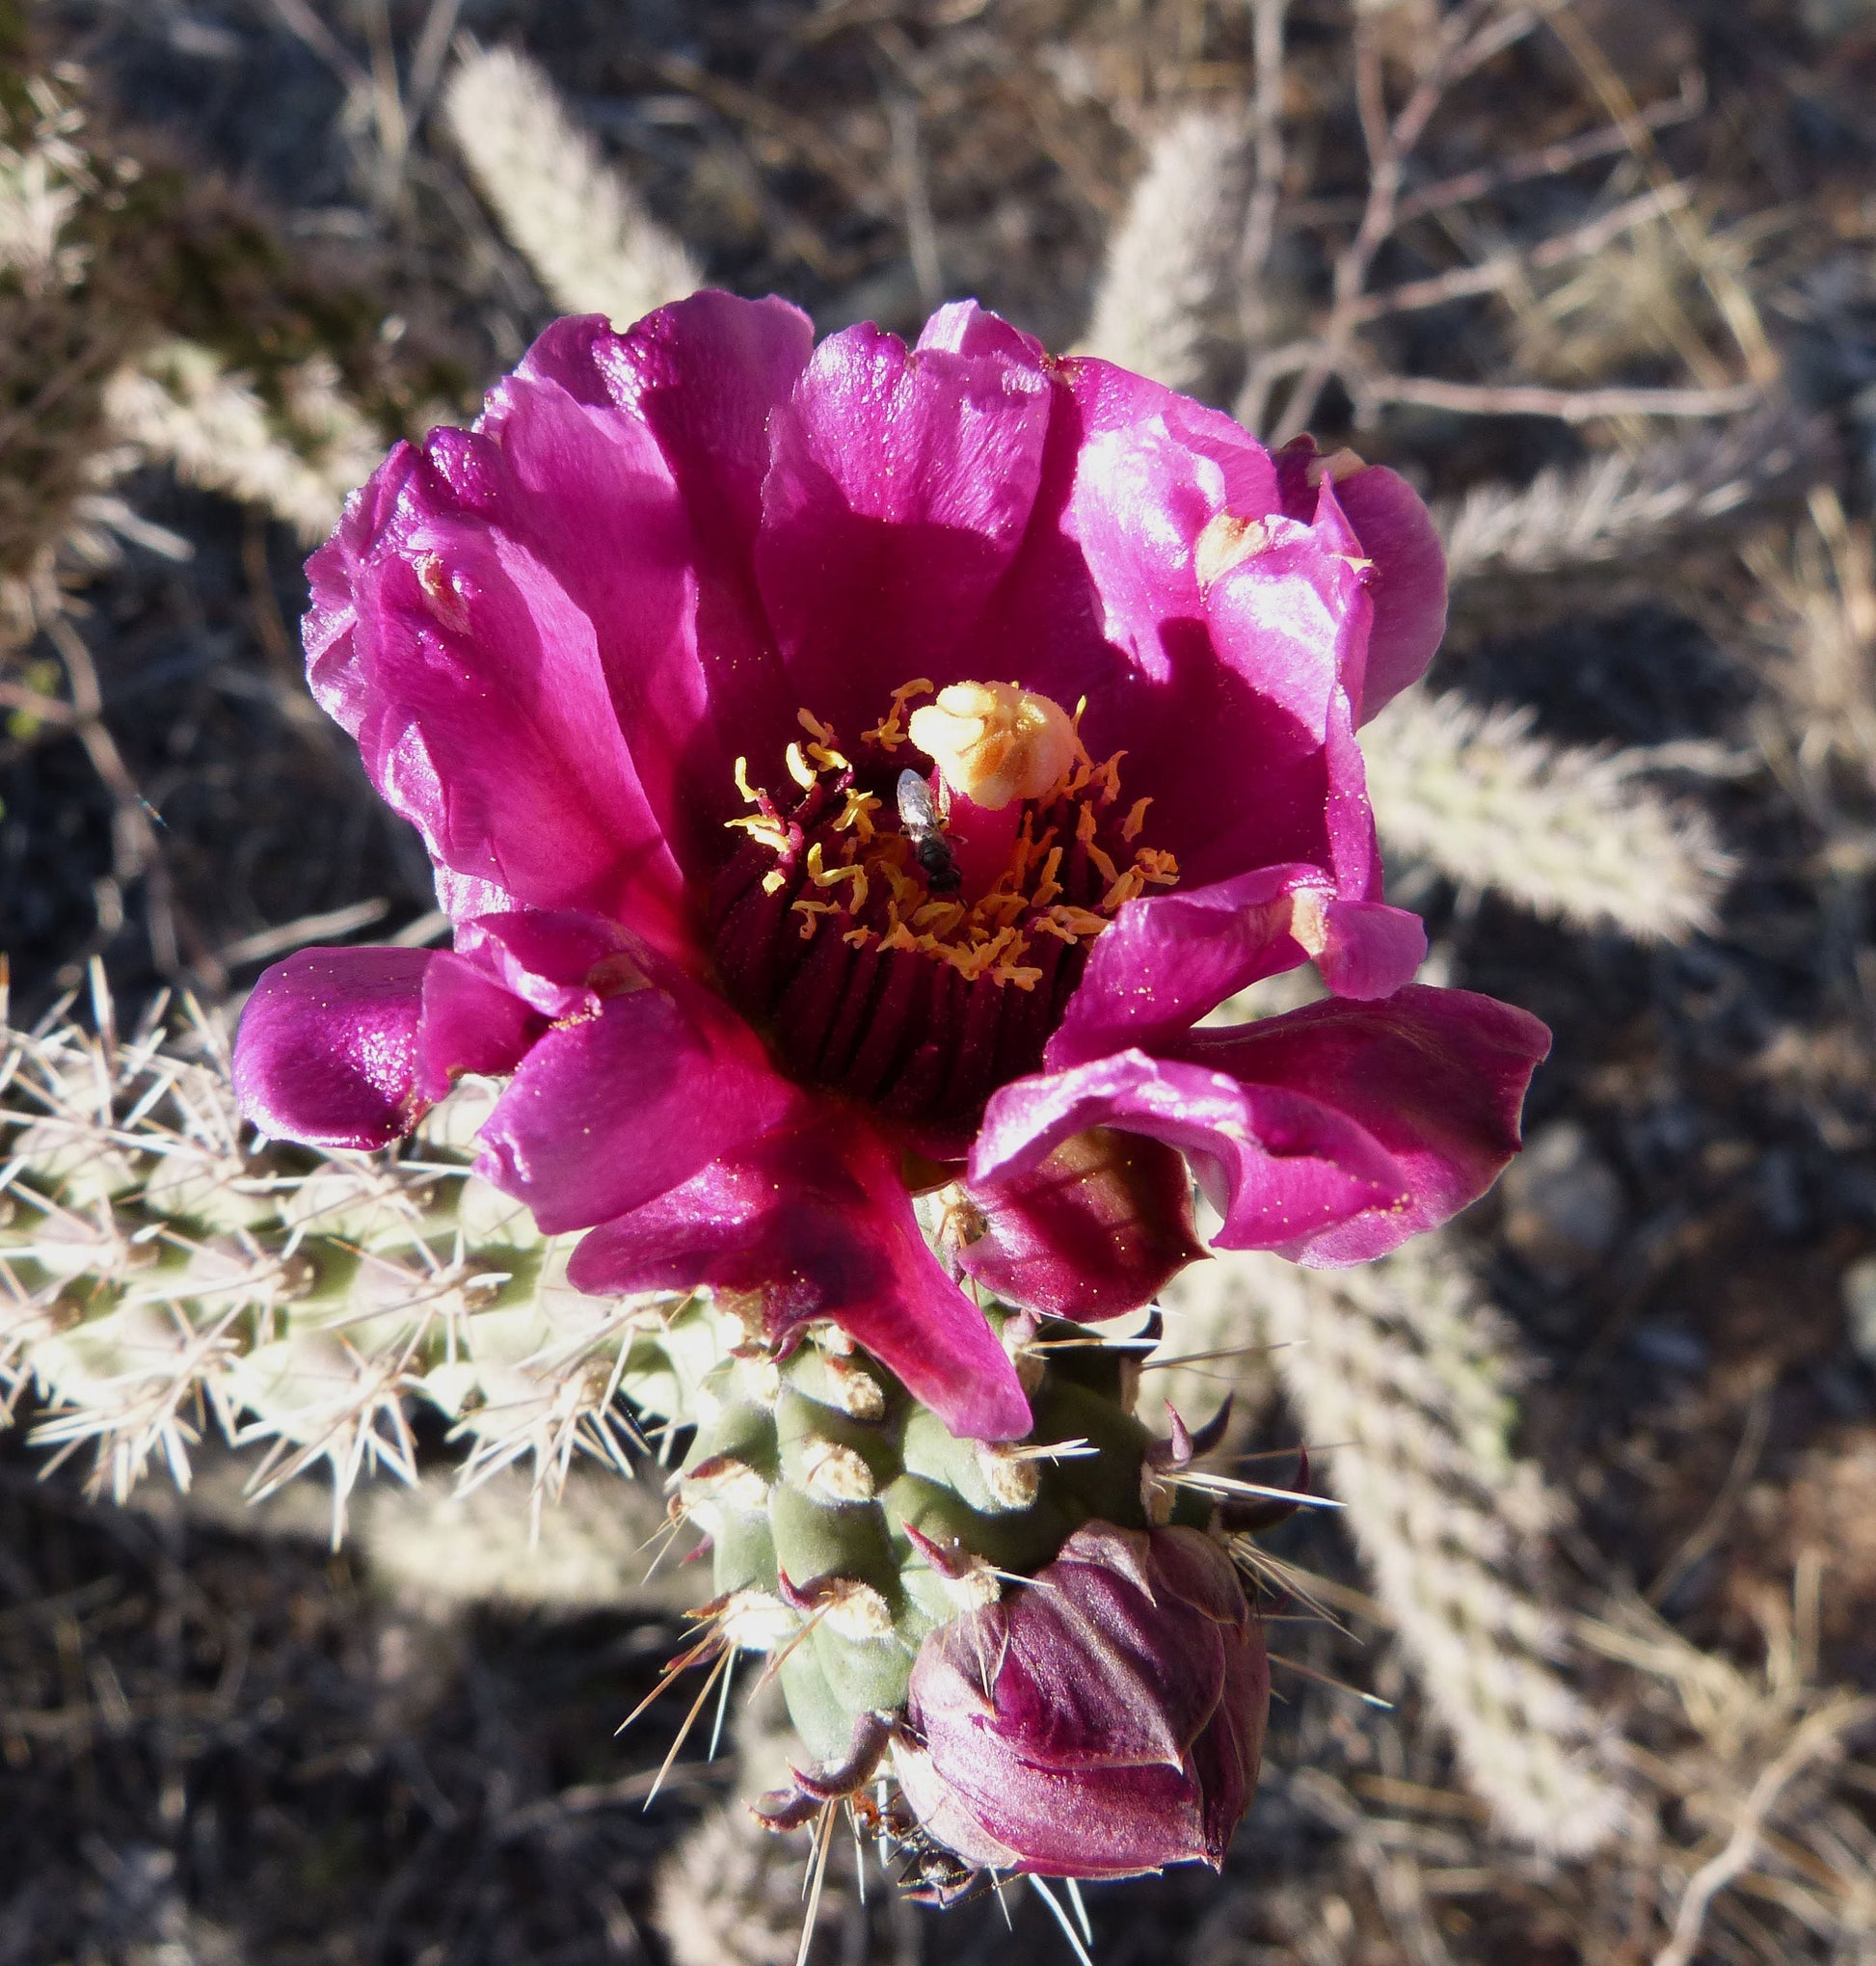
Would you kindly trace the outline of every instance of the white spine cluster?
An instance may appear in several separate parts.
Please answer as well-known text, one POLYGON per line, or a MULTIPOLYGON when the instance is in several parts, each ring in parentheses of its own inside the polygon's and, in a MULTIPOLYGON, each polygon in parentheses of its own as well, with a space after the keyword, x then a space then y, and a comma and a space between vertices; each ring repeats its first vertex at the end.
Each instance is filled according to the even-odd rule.
POLYGON ((695 291, 703 276, 684 247, 654 220, 627 179, 603 160, 590 135, 578 127, 539 66, 510 48, 472 53, 456 67, 443 95, 442 112, 448 131, 507 238, 527 261, 554 305, 570 312, 603 312, 622 329, 655 309, 695 291))
POLYGON ((1242 116, 1190 109, 1173 118, 1154 140, 1124 216, 1111 237, 1084 350, 1181 391, 1203 391, 1217 342, 1233 328, 1231 290, 1246 192, 1246 147, 1242 116))
POLYGON ((1391 851, 1423 860, 1464 887, 1493 889, 1539 915, 1593 929, 1614 929, 1642 941, 1680 942, 1713 925, 1716 901, 1736 866, 1705 814, 1691 804, 1667 799, 1643 781, 1656 763, 1648 753, 1566 745, 1536 736, 1528 709, 1485 709, 1453 694, 1413 690, 1395 700, 1363 737, 1369 791, 1385 844, 1391 851))
POLYGON ((1608 1842, 1625 1818, 1626 1799, 1601 1760, 1598 1721, 1560 1672, 1561 1620, 1536 1554, 1551 1508, 1535 1468, 1515 1462, 1507 1441, 1514 1416, 1505 1338, 1458 1262, 1431 1237, 1384 1260, 1343 1272, 1309 1272, 1269 1256, 1229 1256, 1222 1283, 1260 1310, 1284 1389, 1309 1441, 1325 1443, 1327 1475, 1427 1699, 1452 1735, 1471 1782, 1504 1831, 1556 1856, 1583 1856, 1608 1842))

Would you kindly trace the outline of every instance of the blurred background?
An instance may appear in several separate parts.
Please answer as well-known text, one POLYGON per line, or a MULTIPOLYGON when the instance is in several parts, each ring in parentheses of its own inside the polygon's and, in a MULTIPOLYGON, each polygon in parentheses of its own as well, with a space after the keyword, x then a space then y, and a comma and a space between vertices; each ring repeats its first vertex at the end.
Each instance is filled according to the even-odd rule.
MULTIPOLYGON (((909 335, 941 300, 974 295, 1058 349, 1100 352, 1225 408, 1273 442, 1306 429, 1412 478, 1449 542, 1454 621, 1430 677, 1364 739, 1395 900, 1427 914, 1434 978, 1496 993, 1552 1024, 1523 1161, 1467 1221, 1401 1260, 1342 1279, 1214 1263, 1177 1293, 1185 1349, 1311 1342, 1216 1361, 1182 1395, 1199 1413, 1235 1387, 1246 1451, 1308 1442, 1347 1520, 1298 1520, 1273 1545, 1309 1587, 1289 1608, 1265 1783, 1226 1869, 1089 1892, 1094 1958, 1261 1966, 1876 1961, 1876 6, 1861 0, 0 0, 0 919, 15 1027, 50 1043, 110 997, 124 1027, 166 987, 215 1010, 305 943, 440 936, 424 854, 304 691, 301 562, 392 440, 474 416, 481 392, 560 311, 636 315, 700 283, 797 300, 824 333, 866 318, 909 335)), ((241 1458, 203 1446, 186 1497, 158 1469, 124 1496, 33 1438, 78 1397, 0 1321, 0 1966, 794 1960, 803 1850, 748 1830, 737 1800, 772 1762, 772 1718, 643 1805, 678 1715, 610 1737, 675 1646, 689 1581, 636 1581, 657 1491, 597 1469, 530 1522, 525 1479, 452 1501, 442 1427, 413 1420, 420 1488, 361 1488, 340 1549, 314 1484, 250 1506, 241 1458)), ((858 1889, 850 1852, 836 1863, 817 1960, 1073 1958, 1072 1941, 1029 1895, 934 1915, 858 1889)))

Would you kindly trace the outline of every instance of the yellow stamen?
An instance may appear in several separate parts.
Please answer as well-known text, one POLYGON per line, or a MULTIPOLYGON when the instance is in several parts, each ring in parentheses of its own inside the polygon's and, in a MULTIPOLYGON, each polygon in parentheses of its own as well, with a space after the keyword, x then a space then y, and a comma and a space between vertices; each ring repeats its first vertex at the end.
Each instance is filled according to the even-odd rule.
POLYGON ((934 686, 930 679, 918 679, 899 686, 892 694, 888 714, 879 724, 862 734, 863 741, 871 742, 890 752, 906 741, 907 733, 900 720, 906 702, 913 697, 931 693, 934 686))
POLYGON ((1081 907, 1058 905, 1050 909, 1047 917, 1036 926, 1048 926, 1064 934, 1064 939, 1091 938, 1101 933, 1110 924, 1104 915, 1081 907))
POLYGON ((965 908, 954 901, 931 901, 916 910, 911 918, 914 928, 942 936, 959 925, 964 920, 965 908))
POLYGON ((1077 821, 1077 841, 1084 848, 1089 861, 1095 868, 1103 880, 1111 884, 1118 877, 1118 871, 1111 857, 1095 842, 1097 821, 1094 807, 1085 804, 1080 810, 1077 821))
POLYGON ((809 847, 807 858, 807 870, 810 877, 817 886, 830 887, 844 881, 851 882, 851 892, 844 905, 848 911, 857 914, 865 905, 870 892, 866 872, 856 865, 841 865, 830 868, 824 865, 820 844, 817 840, 809 847))
POLYGON ((1003 868, 975 901, 932 892, 904 832, 873 823, 886 801, 852 785, 853 766, 836 744, 834 729, 803 708, 796 718, 808 741, 785 746, 788 774, 802 792, 839 791, 840 799, 801 806, 799 820, 786 818, 765 791, 750 783, 746 759, 736 760, 737 791, 756 810, 727 822, 777 856, 760 882, 764 895, 787 895, 805 879, 812 887, 789 902, 803 941, 812 940, 824 914, 843 918, 842 939, 850 949, 915 953, 950 965, 963 981, 1032 990, 1047 972, 1029 957, 1039 933, 1070 948, 1087 944, 1112 925, 1112 915, 1150 887, 1177 882, 1178 861, 1166 850, 1136 846, 1153 799, 1136 799, 1116 826, 1103 817, 1119 800, 1124 749, 1096 765, 1079 737, 1085 698, 1070 719, 1056 704, 1012 683, 953 685, 908 716, 908 701, 933 687, 921 678, 895 690, 887 717, 865 737, 885 751, 910 741, 938 759, 943 785, 994 811, 1018 796, 1024 804, 1003 868), (1065 807, 1072 808, 1078 856, 1068 862, 1076 885, 1100 877, 1100 899, 1085 906, 1064 902, 1065 807), (1118 866, 1106 846, 1119 836, 1134 849, 1132 865, 1118 866))
POLYGON ((1181 875, 1176 857, 1170 850, 1158 848, 1141 848, 1137 851, 1136 864, 1146 880, 1154 884, 1168 885, 1176 884, 1181 875))
POLYGON ((1126 902, 1138 897, 1144 889, 1146 879, 1137 867, 1130 867, 1113 880, 1098 905, 1105 914, 1112 914, 1126 902))
POLYGON ((780 856, 786 856, 791 849, 791 842, 788 832, 773 820, 764 815, 743 816, 725 822, 729 828, 745 830, 752 839, 768 848, 780 856))
POLYGON ((853 829, 862 844, 870 843, 876 836, 871 814, 880 808, 880 800, 869 794, 849 789, 844 794, 845 804, 843 811, 833 821, 834 830, 841 831, 853 829))
POLYGON ((1016 966, 1007 962, 1000 965, 991 972, 992 980, 1000 983, 1012 985, 1027 992, 1032 991, 1044 972, 1038 967, 1029 966, 1016 966))
POLYGON ((1048 906, 1063 890, 1056 877, 1061 861, 1063 849, 1059 847, 1050 847, 1033 896, 1034 904, 1038 907, 1048 906))

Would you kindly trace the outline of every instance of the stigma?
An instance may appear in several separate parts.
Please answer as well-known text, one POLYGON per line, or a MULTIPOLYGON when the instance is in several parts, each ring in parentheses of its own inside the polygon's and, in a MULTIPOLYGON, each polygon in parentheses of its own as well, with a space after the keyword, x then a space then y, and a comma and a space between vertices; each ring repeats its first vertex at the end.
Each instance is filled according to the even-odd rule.
POLYGON ((967 682, 949 686, 911 715, 908 733, 912 744, 932 758, 948 790, 989 811, 1002 811, 1018 799, 1038 799, 1066 776, 1081 746, 1073 721, 1055 700, 1011 684, 967 682))

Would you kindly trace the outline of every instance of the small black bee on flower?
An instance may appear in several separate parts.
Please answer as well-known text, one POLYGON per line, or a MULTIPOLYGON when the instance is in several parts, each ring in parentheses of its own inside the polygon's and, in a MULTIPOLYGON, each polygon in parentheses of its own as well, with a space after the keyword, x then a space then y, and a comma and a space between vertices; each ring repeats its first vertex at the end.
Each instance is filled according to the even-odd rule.
POLYGON ((909 768, 902 771, 897 783, 897 802, 901 826, 925 875, 928 890, 935 895, 957 892, 962 882, 951 848, 945 835, 941 814, 929 785, 917 771, 909 768))

